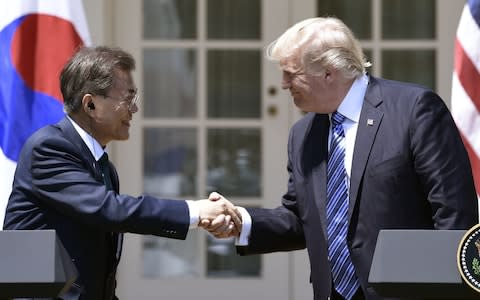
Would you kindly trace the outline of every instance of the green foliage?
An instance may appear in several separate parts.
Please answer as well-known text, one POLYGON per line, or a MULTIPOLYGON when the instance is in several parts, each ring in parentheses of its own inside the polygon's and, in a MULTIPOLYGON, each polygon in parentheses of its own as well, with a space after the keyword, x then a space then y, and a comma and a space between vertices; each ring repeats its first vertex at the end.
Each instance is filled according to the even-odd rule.
POLYGON ((480 263, 478 259, 476 258, 474 258, 472 263, 472 267, 475 274, 476 275, 480 275, 480 263))

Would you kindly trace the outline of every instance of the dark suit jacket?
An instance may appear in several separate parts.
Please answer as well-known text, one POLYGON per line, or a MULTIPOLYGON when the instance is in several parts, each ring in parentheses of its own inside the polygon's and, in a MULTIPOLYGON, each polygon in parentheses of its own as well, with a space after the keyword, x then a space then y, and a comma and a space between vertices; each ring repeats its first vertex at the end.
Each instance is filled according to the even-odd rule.
MULTIPOLYGON (((466 229, 478 223, 477 201, 468 157, 451 115, 441 99, 431 91, 415 85, 391 81, 370 77, 359 121, 354 150, 349 195, 349 228, 347 242, 357 274, 367 299, 380 299, 368 284, 367 280, 379 229, 466 229), (374 120, 372 125, 367 125, 367 120, 374 120)), ((238 247, 239 254, 254 254, 307 248, 311 267, 311 279, 316 299, 326 299, 331 293, 331 277, 327 253, 326 232, 325 228, 327 145, 329 129, 329 115, 309 113, 291 128, 288 146, 288 170, 289 174, 288 189, 282 200, 282 206, 272 210, 259 208, 248 210, 252 217, 252 229, 248 247, 238 247)))
POLYGON ((115 273, 119 258, 116 254, 116 233, 129 232, 155 235, 185 240, 190 222, 188 208, 185 201, 164 200, 146 196, 135 197, 118 194, 119 186, 118 175, 111 164, 114 191, 107 191, 103 182, 100 167, 89 150, 68 119, 64 118, 58 124, 42 128, 29 138, 22 150, 15 174, 12 192, 6 210, 4 229, 13 230, 54 229, 62 242, 79 272, 79 277, 63 299, 110 299, 114 298, 115 273))

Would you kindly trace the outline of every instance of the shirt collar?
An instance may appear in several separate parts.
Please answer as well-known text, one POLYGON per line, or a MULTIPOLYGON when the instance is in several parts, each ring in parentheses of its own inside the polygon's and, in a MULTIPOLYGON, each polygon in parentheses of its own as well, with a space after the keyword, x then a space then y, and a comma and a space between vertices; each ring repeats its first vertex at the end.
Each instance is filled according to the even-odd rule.
POLYGON ((343 115, 348 119, 357 123, 359 122, 360 115, 362 107, 368 84, 369 80, 367 75, 363 73, 363 75, 355 80, 349 90, 347 94, 337 109, 337 111, 343 115))
POLYGON ((82 128, 71 118, 67 114, 67 117, 70 121, 75 129, 82 139, 94 157, 97 162, 104 153, 105 152, 102 146, 96 141, 94 137, 89 134, 82 128))

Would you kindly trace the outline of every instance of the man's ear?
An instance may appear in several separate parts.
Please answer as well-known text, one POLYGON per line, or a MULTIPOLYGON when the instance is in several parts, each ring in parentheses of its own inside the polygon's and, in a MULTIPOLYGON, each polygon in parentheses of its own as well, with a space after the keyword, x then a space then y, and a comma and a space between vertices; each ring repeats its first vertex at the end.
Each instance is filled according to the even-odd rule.
POLYGON ((330 68, 326 68, 324 72, 324 77, 323 77, 326 82, 330 84, 331 83, 332 83, 337 79, 338 79, 337 75, 337 71, 334 70, 330 68))
POLYGON ((332 73, 330 69, 328 67, 326 70, 325 68, 324 74, 324 78, 327 79, 331 79, 332 75, 332 73))
POLYGON ((82 107, 85 112, 89 115, 91 114, 92 110, 93 110, 95 109, 95 105, 93 95, 89 94, 85 94, 82 99, 82 107))

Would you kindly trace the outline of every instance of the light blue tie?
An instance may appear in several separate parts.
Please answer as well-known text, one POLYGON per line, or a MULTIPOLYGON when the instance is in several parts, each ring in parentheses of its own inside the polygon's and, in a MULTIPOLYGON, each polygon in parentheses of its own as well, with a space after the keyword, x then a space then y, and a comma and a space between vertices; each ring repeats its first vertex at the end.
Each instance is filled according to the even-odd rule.
POLYGON ((347 245, 348 215, 348 200, 347 177, 344 160, 345 160, 345 136, 342 123, 346 117, 335 111, 331 116, 332 128, 332 132, 327 173, 327 206, 326 204, 328 247, 329 255, 334 287, 340 295, 349 300, 352 298, 359 286, 359 284, 347 245))

